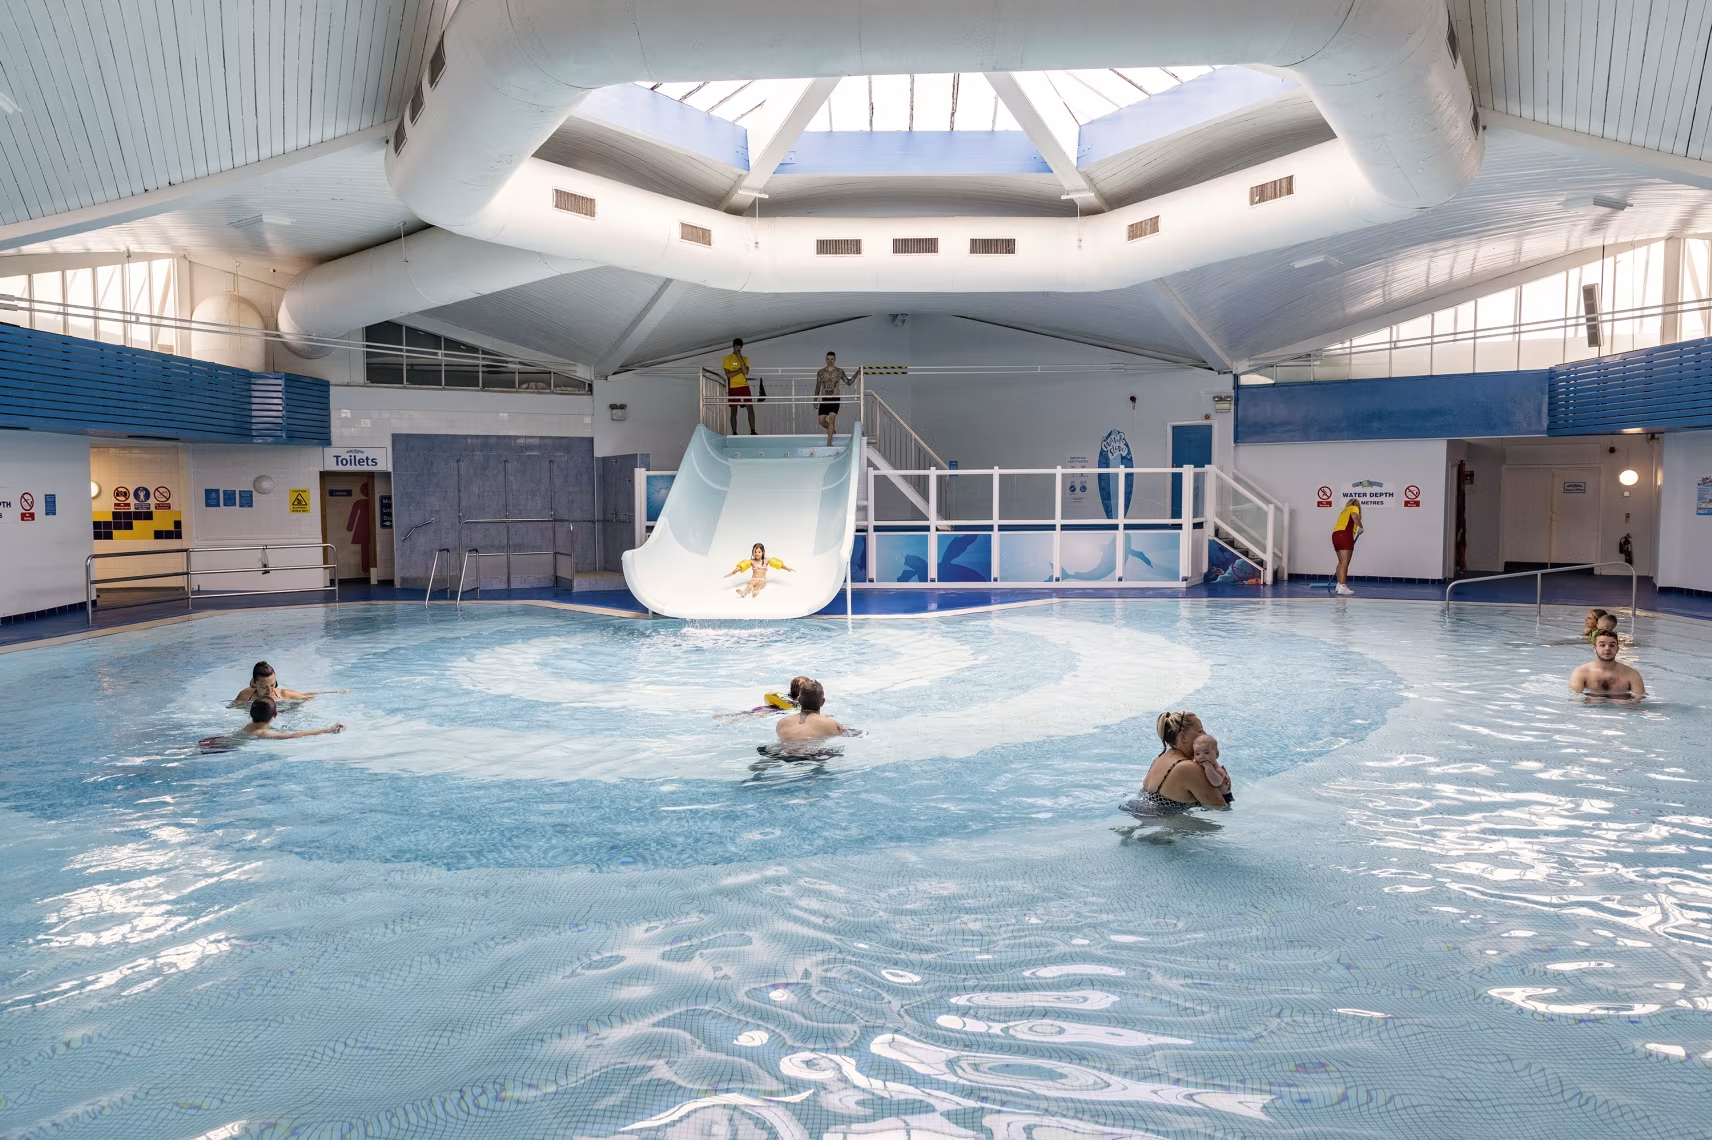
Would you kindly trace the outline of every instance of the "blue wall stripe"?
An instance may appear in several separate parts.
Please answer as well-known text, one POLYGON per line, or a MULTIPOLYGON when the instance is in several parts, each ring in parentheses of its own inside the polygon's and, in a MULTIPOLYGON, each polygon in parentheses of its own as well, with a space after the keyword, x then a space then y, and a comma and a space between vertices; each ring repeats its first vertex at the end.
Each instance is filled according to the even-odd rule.
POLYGON ((1596 434, 1629 429, 1656 430, 1712 428, 1712 338, 1704 338, 1551 368, 1549 435, 1596 434))
POLYGON ((1411 439, 1546 435, 1548 370, 1241 386, 1235 406, 1237 444, 1354 440, 1411 439))
POLYGON ((105 432, 213 442, 265 442, 324 446, 330 444, 329 387, 327 381, 281 373, 257 373, 178 356, 0 324, 0 425, 66 433, 105 432))

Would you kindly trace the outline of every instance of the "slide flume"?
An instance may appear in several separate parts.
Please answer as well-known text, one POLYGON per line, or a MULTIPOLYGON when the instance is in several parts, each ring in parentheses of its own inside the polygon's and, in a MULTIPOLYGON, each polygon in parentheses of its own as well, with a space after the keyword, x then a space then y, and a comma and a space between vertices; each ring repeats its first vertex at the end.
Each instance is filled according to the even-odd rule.
POLYGON ((774 619, 806 616, 822 609, 842 587, 852 553, 861 451, 861 424, 847 437, 838 437, 830 448, 821 436, 762 436, 724 437, 698 425, 653 531, 643 546, 623 553, 622 563, 628 590, 651 611, 672 617, 774 619), (737 596, 750 573, 726 576, 757 542, 765 545, 768 557, 781 559, 791 570, 769 570, 767 587, 756 597, 737 596))

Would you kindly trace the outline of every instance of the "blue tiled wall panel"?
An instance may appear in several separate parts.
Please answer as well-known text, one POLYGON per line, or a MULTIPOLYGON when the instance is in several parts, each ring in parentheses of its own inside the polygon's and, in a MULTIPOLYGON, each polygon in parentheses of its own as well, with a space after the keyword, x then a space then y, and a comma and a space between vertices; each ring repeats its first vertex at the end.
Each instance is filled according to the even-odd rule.
POLYGON ((1236 443, 1243 444, 1355 440, 1414 439, 1546 435, 1548 369, 1527 371, 1239 386, 1236 402, 1236 443))
POLYGON ((1548 435, 1597 434, 1628 429, 1660 430, 1712 428, 1712 337, 1554 367, 1550 370, 1548 435))
POLYGON ((172 355, 0 324, 0 425, 74 434, 95 431, 199 441, 245 443, 254 441, 302 445, 330 444, 328 382, 289 374, 252 372, 172 355))

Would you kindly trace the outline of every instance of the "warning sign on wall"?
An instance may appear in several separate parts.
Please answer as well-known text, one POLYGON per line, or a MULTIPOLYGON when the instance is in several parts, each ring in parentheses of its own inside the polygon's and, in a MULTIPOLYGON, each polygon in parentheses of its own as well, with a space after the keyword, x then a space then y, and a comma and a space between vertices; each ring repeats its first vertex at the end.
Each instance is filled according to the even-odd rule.
POLYGON ((291 488, 289 492, 289 513, 312 513, 312 500, 310 488, 291 488))

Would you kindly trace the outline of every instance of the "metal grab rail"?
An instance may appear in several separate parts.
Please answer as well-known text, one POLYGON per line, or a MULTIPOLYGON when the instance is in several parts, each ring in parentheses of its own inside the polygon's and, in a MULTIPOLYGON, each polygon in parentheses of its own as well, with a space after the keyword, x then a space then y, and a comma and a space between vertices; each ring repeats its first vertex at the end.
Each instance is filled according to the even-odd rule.
MULTIPOLYGON (((523 556, 534 555, 558 555, 562 553, 555 550, 539 551, 522 551, 482 552, 477 548, 470 548, 465 550, 456 597, 456 604, 461 604, 461 598, 464 588, 470 558, 523 556)), ((479 573, 475 590, 477 597, 481 596, 481 581, 479 573)), ((508 570, 507 591, 511 588, 508 570)))
MULTIPOLYGON (((193 611, 195 598, 233 597, 280 593, 333 591, 335 604, 339 602, 336 548, 331 543, 265 544, 253 546, 169 548, 153 550, 93 553, 85 558, 86 598, 86 622, 93 626, 97 586, 126 582, 183 579, 187 611, 193 611), (294 570, 314 570, 331 571, 330 585, 281 589, 241 590, 197 593, 193 591, 193 578, 202 575, 247 573, 252 574, 294 570), (179 570, 102 579, 94 578, 93 569, 96 559, 149 557, 163 555, 184 555, 184 567, 179 570), (260 551, 259 565, 252 567, 194 569, 192 562, 194 554, 239 552, 260 551), (324 563, 287 566, 268 566, 267 555, 270 550, 290 550, 317 549, 326 552, 324 563)), ((154 599, 142 601, 112 604, 104 608, 115 609, 157 604, 168 599, 154 599)))
POLYGON ((756 417, 756 431, 762 435, 814 434, 825 430, 818 424, 818 404, 836 402, 840 416, 848 412, 861 418, 866 392, 865 370, 859 366, 850 377, 850 382, 835 395, 823 397, 815 394, 816 374, 814 369, 752 370, 749 397, 738 397, 739 403, 733 403, 724 373, 705 367, 699 371, 700 422, 718 435, 732 435, 732 412, 748 408, 756 417), (763 398, 760 388, 771 378, 772 388, 763 398))
MULTIPOLYGON (((502 556, 506 558, 506 590, 513 588, 510 561, 511 555, 526 556, 551 555, 553 559, 552 575, 556 582, 558 575, 557 558, 563 553, 557 550, 557 525, 561 523, 575 528, 571 520, 561 519, 550 513, 546 518, 516 518, 510 517, 479 519, 459 519, 457 548, 466 550, 463 567, 467 568, 468 554, 480 548, 465 548, 462 539, 464 527, 471 525, 505 525, 505 551, 493 552, 483 556, 502 556), (554 529, 551 538, 554 549, 543 551, 513 551, 510 547, 510 528, 511 524, 554 524, 554 529)), ((574 551, 569 555, 573 558, 571 578, 574 586, 575 578, 574 551)), ((477 594, 480 595, 480 582, 478 577, 477 594)), ((459 589, 460 599, 462 590, 462 574, 459 589)))
MULTIPOLYGON (((435 587, 433 583, 436 577, 439 558, 442 553, 448 555, 448 563, 450 563, 451 548, 442 547, 436 549, 431 567, 431 571, 423 604, 428 605, 435 587)), ((448 565, 448 583, 447 587, 449 600, 452 592, 452 587, 450 581, 450 565, 448 565)))
POLYGON ((1543 608, 1543 574, 1601 568, 1607 566, 1624 566, 1631 574, 1631 599, 1629 620, 1630 624, 1629 633, 1633 637, 1637 604, 1638 576, 1631 563, 1619 560, 1558 567, 1550 567, 1537 570, 1506 573, 1459 580, 1449 583, 1446 588, 1444 602, 1448 610, 1451 593, 1456 587, 1476 583, 1531 576, 1536 577, 1536 622, 1540 620, 1543 608))

